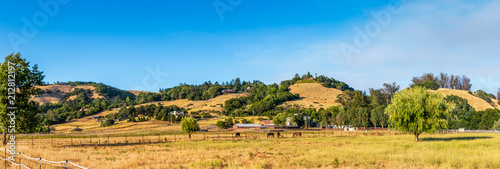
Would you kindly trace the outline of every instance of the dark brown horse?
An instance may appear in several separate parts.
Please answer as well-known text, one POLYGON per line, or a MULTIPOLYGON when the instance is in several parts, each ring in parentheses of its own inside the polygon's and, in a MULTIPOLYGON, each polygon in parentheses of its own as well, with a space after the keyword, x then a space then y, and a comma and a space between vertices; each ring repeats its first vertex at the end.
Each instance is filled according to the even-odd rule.
POLYGON ((277 132, 277 136, 279 139, 281 135, 280 132, 277 132))
POLYGON ((267 139, 268 138, 272 136, 274 139, 274 133, 268 133, 267 135, 267 139))
POLYGON ((240 137, 240 133, 236 133, 235 137, 240 137))
POLYGON ((297 137, 296 136, 298 137, 303 135, 299 132, 295 132, 293 135, 293 137, 297 137))

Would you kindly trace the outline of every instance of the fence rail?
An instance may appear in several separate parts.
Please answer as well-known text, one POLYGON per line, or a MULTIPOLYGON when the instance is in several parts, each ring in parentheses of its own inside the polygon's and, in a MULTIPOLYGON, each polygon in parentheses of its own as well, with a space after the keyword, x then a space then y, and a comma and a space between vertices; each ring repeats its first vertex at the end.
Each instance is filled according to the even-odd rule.
MULTIPOLYGON (((23 167, 27 169, 31 169, 26 165, 22 163, 21 156, 25 159, 31 160, 39 162, 39 165, 41 169, 42 167, 42 161, 47 163, 50 164, 65 164, 65 168, 68 169, 68 164, 70 164, 81 169, 88 169, 67 160, 65 161, 52 161, 40 158, 36 158, 30 157, 24 154, 20 153, 15 153, 15 154, 20 156, 18 156, 19 160, 19 163, 15 163, 15 162, 6 157, 5 158, 1 157, 0 156, 0 160, 4 160, 5 162, 5 168, 7 168, 7 162, 11 163, 13 165, 23 167)), ((6 152, 5 153, 5 154, 8 152, 6 148, 2 150, 6 152)), ((3 149, 0 149, 1 150, 3 149)))
POLYGON ((187 134, 144 135, 122 136, 115 136, 111 135, 107 136, 103 135, 71 136, 65 136, 58 138, 54 136, 46 137, 41 136, 35 137, 24 137, 16 141, 21 145, 30 146, 34 148, 42 146, 61 147, 110 146, 117 146, 136 145, 149 144, 166 143, 184 141, 227 141, 249 139, 269 139, 273 138, 277 139, 288 138, 294 138, 293 133, 298 132, 302 133, 301 137, 311 138, 316 137, 347 136, 370 135, 390 135, 399 134, 399 132, 391 131, 358 131, 354 132, 352 131, 334 130, 312 131, 301 130, 285 131, 280 131, 280 137, 277 136, 277 130, 272 132, 276 135, 268 137, 267 134, 271 131, 256 131, 248 130, 246 131, 216 132, 201 132, 191 135, 191 139, 187 134), (236 133, 241 133, 237 137, 236 133))

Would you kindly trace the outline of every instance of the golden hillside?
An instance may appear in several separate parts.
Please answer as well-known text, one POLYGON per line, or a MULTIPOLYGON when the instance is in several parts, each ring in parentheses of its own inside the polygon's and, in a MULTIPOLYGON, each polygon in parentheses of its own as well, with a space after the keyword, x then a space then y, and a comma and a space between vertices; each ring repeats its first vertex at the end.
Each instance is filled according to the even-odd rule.
MULTIPOLYGON (((55 133, 66 133, 73 129, 77 126, 80 128, 84 129, 84 133, 97 133, 106 131, 107 133, 111 132, 117 134, 133 132, 138 133, 144 132, 145 133, 157 132, 174 131, 178 131, 179 126, 166 126, 170 122, 160 121, 149 121, 136 123, 124 121, 116 122, 118 123, 114 125, 109 127, 100 127, 100 123, 95 119, 89 119, 91 116, 86 116, 82 118, 73 120, 69 122, 64 123, 51 126, 55 128, 55 133)), ((222 107, 228 99, 246 96, 246 94, 228 94, 224 95, 221 95, 209 100, 199 101, 193 101, 185 99, 180 100, 168 101, 163 101, 147 103, 134 106, 137 107, 143 105, 157 104, 160 103, 164 105, 176 105, 179 107, 186 109, 190 109, 189 112, 193 111, 206 110, 214 110, 221 111, 225 108, 222 107)), ((111 113, 117 113, 119 109, 116 108, 110 111, 107 110, 96 114, 92 116, 104 116, 111 113)), ((215 117, 217 118, 206 121, 200 122, 200 125, 205 128, 210 124, 214 124, 219 117, 215 117)), ((214 114, 211 116, 219 116, 214 114)))
POLYGON ((327 108, 331 106, 340 106, 340 104, 336 102, 337 98, 337 95, 342 94, 342 91, 337 89, 331 88, 327 88, 318 83, 298 83, 290 86, 290 92, 294 94, 299 94, 301 98, 293 101, 284 102, 282 106, 292 105, 296 104, 306 108, 313 107, 317 109, 322 108, 327 108))
MULTIPOLYGON (((499 108, 500 110, 500 105, 499 107, 498 103, 495 104, 496 107, 494 107, 484 100, 468 93, 468 91, 461 90, 457 90, 441 88, 436 91, 443 94, 446 96, 451 95, 455 95, 463 98, 468 100, 468 102, 471 106, 475 108, 476 111, 480 111, 485 110, 489 108, 499 108)), ((494 102, 498 102, 496 100, 494 102)))
MULTIPOLYGON (((39 88, 43 91, 45 91, 45 93, 41 95, 35 96, 33 96, 31 100, 38 102, 41 105, 47 103, 58 103, 62 102, 64 95, 71 92, 77 88, 85 89, 89 89, 93 92, 91 98, 97 99, 98 98, 102 98, 104 97, 96 93, 94 93, 96 87, 92 86, 85 86, 59 85, 50 85, 48 86, 37 86, 37 88, 39 88), (46 92, 50 90, 50 93, 46 92)), ((76 96, 71 96, 68 100, 72 100, 76 98, 76 96)))
POLYGON ((184 99, 168 101, 160 101, 147 103, 139 105, 136 105, 136 107, 143 105, 157 104, 160 103, 165 106, 171 105, 175 105, 182 108, 187 109, 189 109, 189 111, 212 110, 220 111, 224 110, 224 107, 225 101, 234 98, 243 97, 247 95, 245 94, 237 93, 235 94, 230 94, 220 95, 212 99, 208 100, 192 101, 193 100, 184 99))

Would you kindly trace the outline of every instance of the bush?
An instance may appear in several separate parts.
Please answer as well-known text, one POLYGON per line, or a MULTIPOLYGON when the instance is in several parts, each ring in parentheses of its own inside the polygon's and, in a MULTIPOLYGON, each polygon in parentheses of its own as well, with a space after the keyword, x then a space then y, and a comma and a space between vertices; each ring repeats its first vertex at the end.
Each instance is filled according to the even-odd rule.
POLYGON ((202 113, 201 116, 204 118, 209 118, 212 116, 210 114, 205 112, 206 113, 202 113))
POLYGON ((105 120, 105 121, 101 123, 101 127, 105 127, 112 126, 114 124, 114 120, 110 119, 109 119, 105 120))

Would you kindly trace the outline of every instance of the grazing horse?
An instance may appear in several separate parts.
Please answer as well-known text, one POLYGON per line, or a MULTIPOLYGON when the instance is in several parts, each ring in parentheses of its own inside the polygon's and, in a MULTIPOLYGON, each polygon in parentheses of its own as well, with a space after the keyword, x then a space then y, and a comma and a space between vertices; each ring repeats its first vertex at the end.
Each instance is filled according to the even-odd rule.
POLYGON ((274 133, 268 133, 267 135, 267 139, 268 138, 272 136, 274 139, 274 133))
POLYGON ((293 137, 295 137, 298 136, 296 137, 303 135, 299 132, 295 132, 293 135, 293 137))
POLYGON ((236 133, 235 137, 240 137, 240 133, 236 133))

